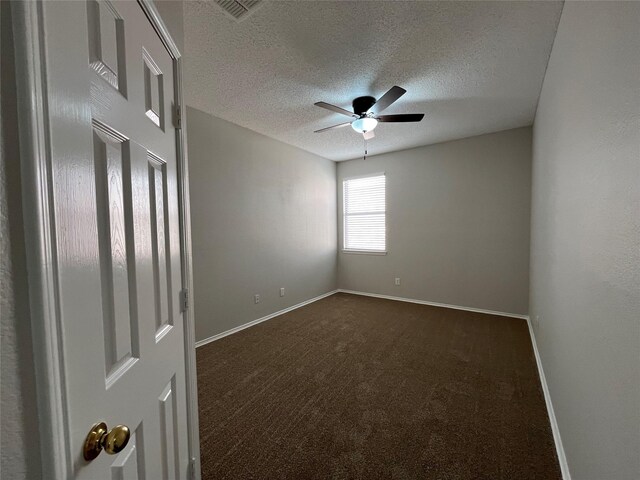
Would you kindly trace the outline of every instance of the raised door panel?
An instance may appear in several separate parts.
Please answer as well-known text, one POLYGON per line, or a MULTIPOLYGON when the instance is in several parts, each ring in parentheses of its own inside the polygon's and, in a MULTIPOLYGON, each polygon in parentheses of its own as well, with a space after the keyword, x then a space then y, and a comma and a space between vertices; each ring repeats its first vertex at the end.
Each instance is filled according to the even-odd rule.
POLYGON ((164 131, 165 112, 164 95, 164 76, 160 68, 155 61, 150 53, 143 47, 142 53, 143 55, 145 114, 153 123, 164 131))
POLYGON ((168 480, 175 478, 179 478, 179 448, 177 407, 176 390, 176 381, 174 376, 161 393, 159 397, 159 409, 160 435, 162 462, 162 480, 168 480))
POLYGON ((105 357, 106 387, 109 387, 134 364, 139 357, 138 315, 136 298, 135 259, 135 250, 133 234, 133 216, 131 198, 130 144, 127 138, 98 122, 94 122, 94 163, 97 219, 101 280, 103 331, 105 357))
POLYGON ((170 330, 173 324, 172 300, 168 292, 172 292, 171 271, 171 251, 172 247, 169 234, 170 230, 169 220, 168 203, 167 167, 166 162, 148 151, 149 191, 149 196, 153 260, 156 330, 156 341, 160 341, 170 330))
POLYGON ((103 79, 125 96, 127 92, 124 27, 124 22, 113 3, 107 0, 88 0, 87 5, 87 13, 90 65, 103 79))

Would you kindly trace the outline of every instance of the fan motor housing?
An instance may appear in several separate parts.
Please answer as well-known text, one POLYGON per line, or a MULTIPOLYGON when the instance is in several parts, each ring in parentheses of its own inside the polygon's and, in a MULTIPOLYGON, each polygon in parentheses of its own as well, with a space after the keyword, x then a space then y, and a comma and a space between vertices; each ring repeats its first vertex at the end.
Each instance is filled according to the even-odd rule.
POLYGON ((369 96, 364 96, 362 97, 358 97, 353 100, 353 107, 354 113, 358 115, 362 115, 366 113, 376 102, 376 98, 369 96))

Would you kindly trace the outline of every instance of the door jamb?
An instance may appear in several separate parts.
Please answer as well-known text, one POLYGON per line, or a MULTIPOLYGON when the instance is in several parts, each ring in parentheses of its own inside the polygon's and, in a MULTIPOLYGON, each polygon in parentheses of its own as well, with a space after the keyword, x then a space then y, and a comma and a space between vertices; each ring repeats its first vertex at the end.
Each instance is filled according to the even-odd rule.
MULTIPOLYGON (((51 153, 50 149, 42 2, 23 0, 12 5, 12 21, 14 25, 18 112, 22 195, 32 340, 34 348, 34 359, 41 444, 46 444, 46 448, 41 448, 41 470, 54 480, 69 479, 72 471, 72 455, 67 436, 68 421, 62 338, 62 330, 56 256, 55 225, 52 191, 51 153)), ((194 308, 190 305, 183 315, 187 397, 188 443, 191 479, 200 480, 200 463, 195 350, 194 308)), ((192 293, 192 261, 188 165, 184 127, 176 128, 176 149, 178 172, 178 195, 180 218, 181 270, 183 287, 192 293)), ((182 87, 182 56, 157 10, 152 0, 137 0, 141 7, 174 60, 175 107, 183 119, 185 111, 182 87)))
POLYGON ((40 444, 47 442, 47 448, 41 448, 41 472, 50 472, 55 480, 68 478, 71 468, 65 428, 67 424, 66 391, 62 356, 60 315, 57 282, 58 275, 55 250, 54 226, 48 120, 46 112, 47 96, 44 54, 44 36, 42 26, 42 4, 38 2, 21 1, 12 4, 12 20, 14 27, 16 82, 18 109, 19 143, 25 246, 28 277, 28 290, 36 385, 40 444))

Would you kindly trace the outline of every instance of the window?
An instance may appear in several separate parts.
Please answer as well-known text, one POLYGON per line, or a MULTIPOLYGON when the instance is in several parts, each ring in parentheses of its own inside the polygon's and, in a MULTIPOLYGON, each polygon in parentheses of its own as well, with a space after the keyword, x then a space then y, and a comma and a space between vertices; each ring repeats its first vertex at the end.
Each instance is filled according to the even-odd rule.
POLYGON ((343 180, 343 219, 344 237, 343 250, 348 251, 382 253, 386 253, 386 179, 384 173, 372 176, 348 179, 343 180))

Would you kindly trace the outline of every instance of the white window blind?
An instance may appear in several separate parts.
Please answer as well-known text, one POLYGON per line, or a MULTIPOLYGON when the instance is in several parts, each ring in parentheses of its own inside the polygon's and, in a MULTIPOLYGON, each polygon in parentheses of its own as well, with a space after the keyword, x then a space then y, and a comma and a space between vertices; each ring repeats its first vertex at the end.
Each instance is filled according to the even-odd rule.
POLYGON ((344 249, 349 250, 369 252, 386 252, 386 181, 385 174, 366 177, 343 180, 344 249))

